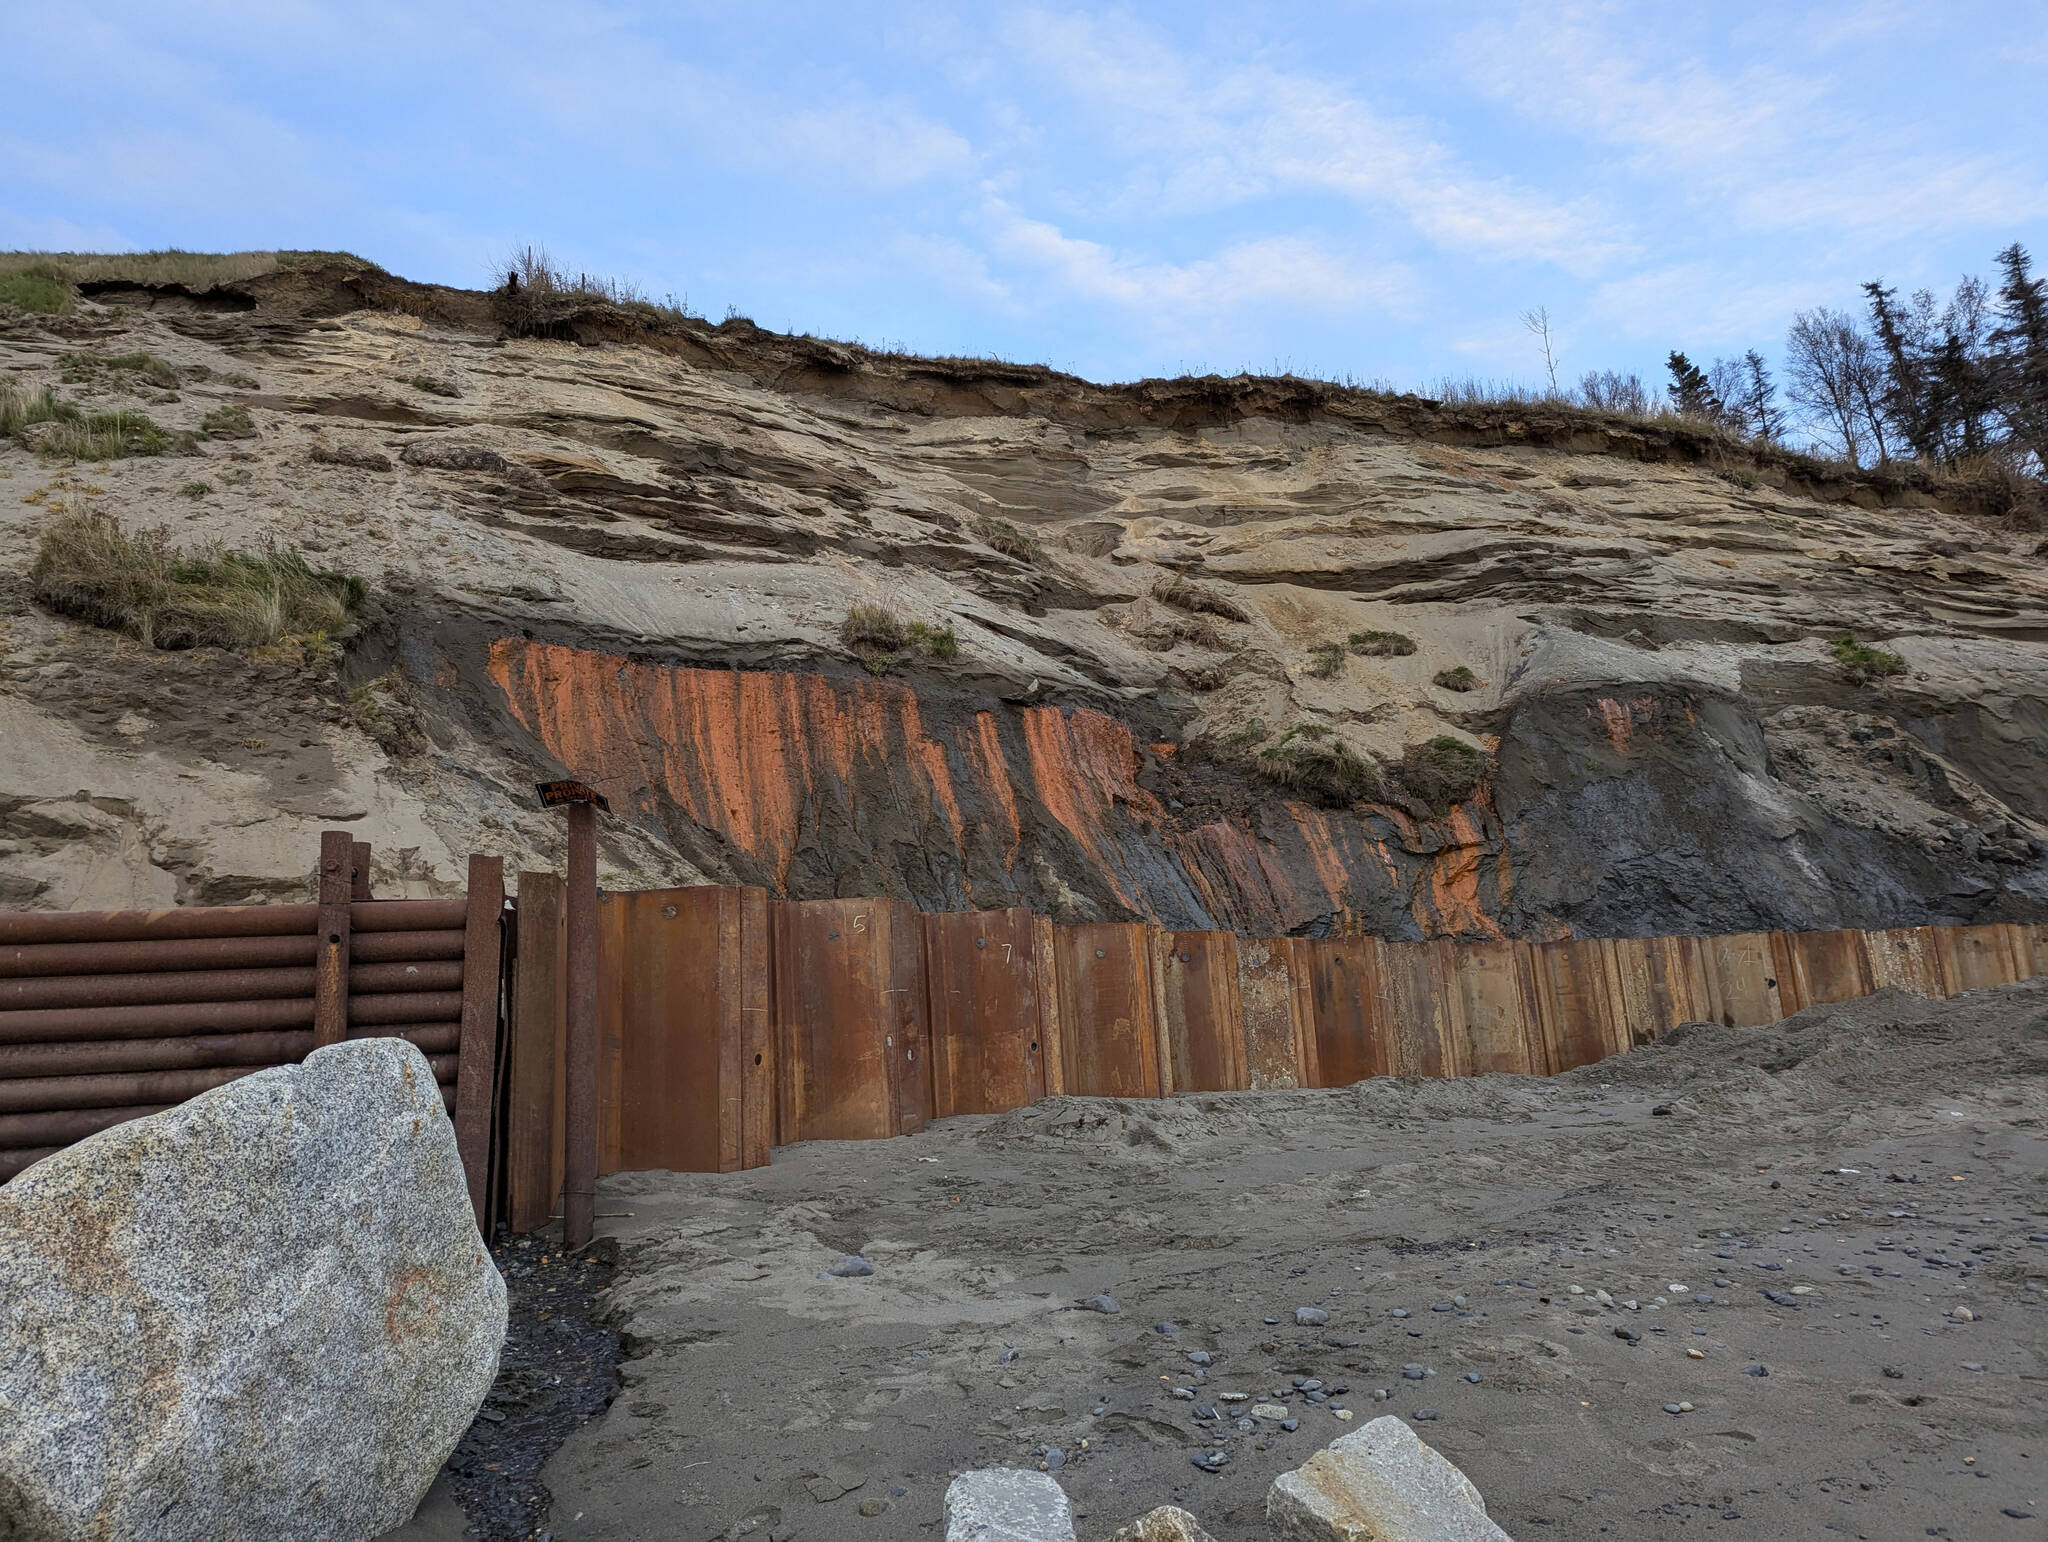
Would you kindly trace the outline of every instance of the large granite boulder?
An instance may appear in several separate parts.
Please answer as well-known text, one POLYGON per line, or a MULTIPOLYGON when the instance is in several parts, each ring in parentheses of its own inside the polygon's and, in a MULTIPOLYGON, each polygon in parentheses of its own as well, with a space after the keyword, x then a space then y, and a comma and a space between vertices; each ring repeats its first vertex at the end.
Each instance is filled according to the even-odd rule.
POLYGON ((1058 1482, 1044 1473, 1012 1468, 990 1468, 965 1472, 953 1480, 945 1493, 946 1542, 1076 1542, 1070 1502, 1058 1482))
POLYGON ((1480 1492, 1454 1464, 1420 1440, 1404 1421, 1385 1415, 1344 1436, 1274 1482, 1267 1496, 1267 1518, 1273 1542, 1512 1542, 1487 1515, 1480 1492))
POLYGON ((254 1074, 160 1114, 111 1129, 40 1162, 0 1189, 0 1535, 25 1542, 278 1538, 302 1542, 369 1538, 406 1520, 474 1415, 494 1377, 506 1327, 506 1289, 477 1233, 451 1127, 427 1059, 401 1039, 369 1039, 317 1050, 301 1065, 254 1074))

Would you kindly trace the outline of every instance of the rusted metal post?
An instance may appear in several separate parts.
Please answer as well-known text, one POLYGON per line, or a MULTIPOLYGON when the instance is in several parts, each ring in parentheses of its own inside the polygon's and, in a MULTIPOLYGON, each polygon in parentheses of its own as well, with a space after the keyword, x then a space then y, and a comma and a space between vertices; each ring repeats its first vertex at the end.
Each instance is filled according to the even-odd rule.
POLYGON ((469 859, 455 1127, 468 1190, 480 1231, 490 1233, 488 1181, 491 1130, 496 1081, 496 1048, 500 1002, 501 922, 504 905, 503 859, 474 854, 469 859))
POLYGON ((314 1012, 314 1047, 339 1043, 345 1038, 348 1016, 348 984, 351 920, 350 912, 354 845, 347 831, 324 831, 321 838, 316 929, 314 1012))
POLYGON ((597 907, 595 845, 595 808, 590 802, 575 802, 568 809, 566 1106, 564 1213, 564 1241, 571 1250, 587 1245, 593 1236, 597 1111, 596 1064, 597 1042, 597 907))
POLYGON ((371 900, 372 846, 366 842, 352 842, 352 870, 351 897, 352 901, 365 902, 371 900))

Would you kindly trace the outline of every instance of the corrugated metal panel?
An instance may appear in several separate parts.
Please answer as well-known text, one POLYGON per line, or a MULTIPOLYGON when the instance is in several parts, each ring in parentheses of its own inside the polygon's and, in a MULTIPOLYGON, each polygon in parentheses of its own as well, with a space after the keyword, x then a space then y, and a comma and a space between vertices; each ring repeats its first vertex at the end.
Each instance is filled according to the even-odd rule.
POLYGON ((1303 1044, 1313 1044, 1315 1030, 1304 945, 1296 939, 1245 939, 1240 943, 1238 993, 1242 1009, 1247 1087, 1264 1090, 1318 1085, 1306 1060, 1303 1044))
POLYGON ((1465 1039, 1462 1061, 1468 1075, 1486 1073, 1541 1074, 1548 1063, 1534 999, 1534 985, 1528 946, 1514 942, 1491 941, 1454 944, 1449 955, 1460 1009, 1460 1024, 1465 1039))
POLYGON ((1382 1013, 1383 1004, 1379 972, 1384 943, 1375 937, 1347 937, 1297 941, 1293 947, 1306 981, 1318 1066, 1317 1086, 1344 1087, 1363 1079, 1391 1074, 1391 1048, 1382 1013))
POLYGON ((1750 933, 1708 937, 1698 940, 1706 998, 1703 1017, 1726 1026, 1759 1026, 1777 1021, 1784 1015, 1771 933, 1750 933))
POLYGON ((1867 951, 1875 985, 1893 987, 1929 998, 1940 999, 1950 994, 1945 982, 1939 948, 1933 927, 1910 927, 1867 933, 1867 951))
POLYGON ((2022 956, 2031 952, 2029 940, 2020 935, 2020 928, 2005 924, 1991 924, 1942 930, 1939 941, 1945 977, 1954 992, 1993 987, 2023 978, 2027 972, 2022 956))
POLYGON ((1155 940, 1159 964, 1161 1014, 1167 1048, 1164 1082, 1174 1092, 1241 1090, 1247 1086, 1242 1011, 1238 996, 1239 948, 1234 933, 1213 931, 1160 932, 1155 940))
POLYGON ((1463 1050, 1447 953, 1450 943, 1386 943, 1379 956, 1380 1020, 1384 1025, 1391 1074, 1437 1077, 1456 1076, 1463 1050))
POLYGON ((1153 993, 1153 968, 1146 928, 1142 923, 1102 923, 1055 927, 1055 949, 1058 962, 1061 1023, 1067 1092, 1079 1095, 1154 1097, 1161 1095, 1157 1015, 1153 993))
POLYGON ((936 1117, 1006 1111, 1046 1095, 1046 1001, 1050 982, 1042 972, 1035 915, 1020 907, 1002 910, 923 916, 930 1005, 934 1107, 936 1117))
POLYGON ((1785 1001, 1788 1013, 1812 1006, 1852 1000, 1873 993, 1875 984, 1862 932, 1849 930, 1774 933, 1774 954, 1780 966, 1779 979, 1782 999, 1789 974, 1795 1000, 1785 1001))
POLYGON ((1610 952, 1601 939, 1545 943, 1532 947, 1532 971, 1547 1060, 1555 1073, 1573 1069, 1629 1047, 1610 952))
POLYGON ((932 1103, 921 926, 916 911, 901 901, 846 899, 774 904, 776 947, 774 983, 777 1028, 779 1125, 782 1140, 877 1138, 921 1129, 932 1103))

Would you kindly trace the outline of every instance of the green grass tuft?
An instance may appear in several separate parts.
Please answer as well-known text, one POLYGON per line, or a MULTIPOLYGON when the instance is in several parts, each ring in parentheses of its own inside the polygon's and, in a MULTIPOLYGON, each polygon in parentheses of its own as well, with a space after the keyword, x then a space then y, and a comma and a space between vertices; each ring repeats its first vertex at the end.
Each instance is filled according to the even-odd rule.
POLYGON ((303 652, 319 652, 361 604, 366 593, 360 578, 311 569, 298 553, 275 547, 259 554, 214 547, 190 554, 174 549, 162 527, 131 534, 109 515, 87 512, 63 516, 44 531, 30 576, 35 598, 51 610, 131 635, 147 646, 171 649, 207 646, 250 648, 296 642, 303 652))
POLYGON ((1468 666, 1459 665, 1452 668, 1438 672, 1433 682, 1438 687, 1458 693, 1467 693, 1479 689, 1482 683, 1468 666))
POLYGON ((1873 679, 1887 678, 1904 673, 1907 667, 1903 657, 1886 650, 1858 643, 1846 636, 1832 642, 1830 646, 1835 659, 1842 664, 1850 678, 1859 683, 1873 679))
POLYGON ((1293 742, 1295 729, 1279 743, 1261 751, 1255 764, 1261 777, 1334 808, 1384 796, 1379 769, 1340 741, 1303 743, 1293 742))
POLYGON ((194 500, 204 499, 215 490, 209 482, 202 480, 194 480, 184 484, 178 489, 180 496, 194 500))
POLYGON ((0 271, 0 303, 34 314, 57 315, 69 310, 72 303, 72 288, 58 269, 48 264, 38 264, 9 271, 0 271))

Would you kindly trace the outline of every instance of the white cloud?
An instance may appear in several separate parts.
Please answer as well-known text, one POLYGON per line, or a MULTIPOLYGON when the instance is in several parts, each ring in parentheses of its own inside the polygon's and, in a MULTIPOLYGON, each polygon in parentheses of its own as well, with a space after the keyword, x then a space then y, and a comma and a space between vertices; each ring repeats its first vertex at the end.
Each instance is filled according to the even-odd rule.
POLYGON ((1562 198, 1473 170, 1414 121, 1388 115, 1358 95, 1317 77, 1274 69, 1253 59, 1217 63, 1176 50, 1155 33, 1127 20, 1028 12, 1008 30, 1017 53, 1106 120, 1122 203, 1152 212, 1213 212, 1265 195, 1323 193, 1395 211, 1428 241, 1447 251, 1546 260, 1580 272, 1595 271, 1624 250, 1626 240, 1590 198, 1562 198))
POLYGON ((1405 276, 1393 268, 1371 268, 1349 263, 1310 240, 1294 236, 1263 237, 1228 245, 1210 256, 1181 264, 1125 256, 1101 243, 1069 236, 1049 222, 1025 216, 992 195, 986 205, 984 222, 994 252, 1026 268, 1039 271, 1073 296, 1118 307, 1160 325, 1176 325, 1193 316, 1277 305, 1327 313, 1372 308, 1405 312, 1411 304, 1405 276))

